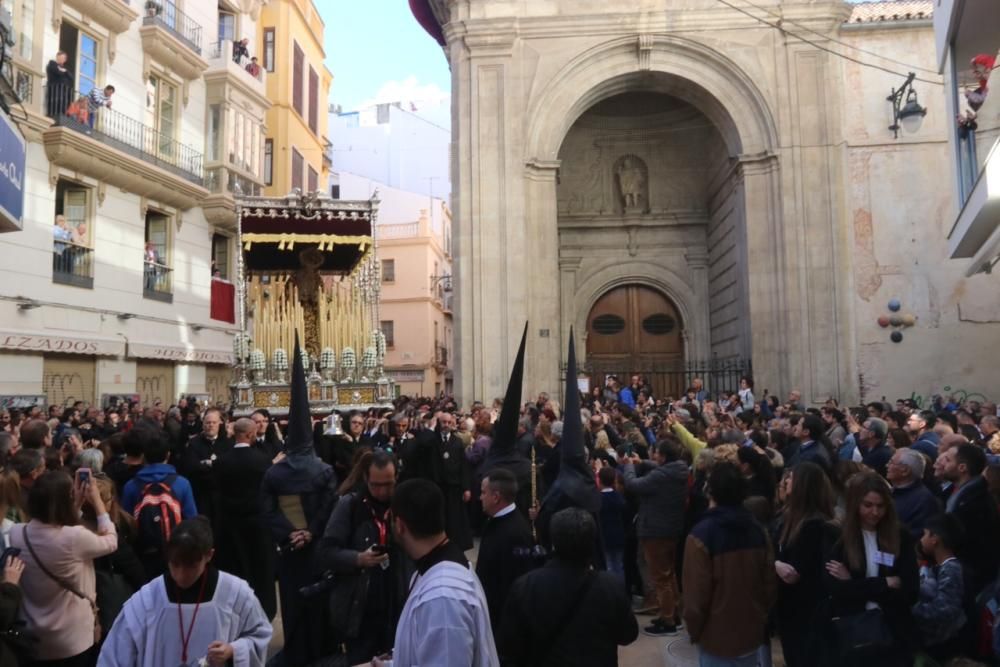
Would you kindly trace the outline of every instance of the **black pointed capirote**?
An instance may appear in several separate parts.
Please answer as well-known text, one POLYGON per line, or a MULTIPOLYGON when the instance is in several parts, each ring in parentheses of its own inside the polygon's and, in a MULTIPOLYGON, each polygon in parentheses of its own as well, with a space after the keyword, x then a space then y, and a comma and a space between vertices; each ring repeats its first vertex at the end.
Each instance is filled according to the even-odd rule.
POLYGON ((517 432, 520 415, 524 369, 524 359, 528 326, 526 321, 519 348, 509 380, 501 412, 499 417, 493 428, 493 438, 490 450, 494 456, 506 455, 515 450, 517 438, 517 432))
POLYGON ((298 332, 296 330, 290 389, 290 400, 285 448, 290 456, 301 451, 313 449, 313 428, 306 381, 301 355, 298 332))
POLYGON ((575 506, 590 512, 598 512, 601 504, 600 494, 595 484, 594 474, 587 464, 582 427, 574 333, 571 326, 570 332, 565 384, 563 430, 560 442, 560 465, 558 474, 544 502, 553 502, 575 506), (560 500, 560 494, 566 498, 560 500))

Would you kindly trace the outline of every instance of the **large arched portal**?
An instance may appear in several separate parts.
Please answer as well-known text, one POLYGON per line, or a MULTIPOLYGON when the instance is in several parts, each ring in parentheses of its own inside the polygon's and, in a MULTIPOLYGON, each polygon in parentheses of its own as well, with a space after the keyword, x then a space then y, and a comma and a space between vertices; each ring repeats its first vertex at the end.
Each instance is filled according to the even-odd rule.
POLYGON ((598 375, 614 370, 617 374, 657 370, 653 383, 677 396, 685 366, 706 364, 711 360, 748 365, 751 351, 747 265, 745 204, 729 143, 714 121, 694 104, 664 91, 667 78, 650 76, 632 82, 630 89, 599 101, 583 113, 568 131, 559 152, 560 176, 557 185, 559 264, 573 269, 563 282, 562 302, 575 305, 562 311, 572 324, 586 320, 588 369, 598 375), (656 302, 676 326, 669 336, 676 344, 654 351, 645 347, 667 339, 642 335, 647 306, 656 302), (613 346, 594 326, 595 311, 611 306, 624 320, 624 330, 613 346), (684 339, 692 341, 686 351, 684 339))

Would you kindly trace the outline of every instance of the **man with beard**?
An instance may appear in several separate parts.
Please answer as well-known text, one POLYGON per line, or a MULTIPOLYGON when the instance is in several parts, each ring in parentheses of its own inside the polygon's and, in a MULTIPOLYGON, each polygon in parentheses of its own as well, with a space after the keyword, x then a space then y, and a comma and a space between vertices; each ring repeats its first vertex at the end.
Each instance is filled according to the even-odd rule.
POLYGON ((335 574, 330 606, 333 613, 329 624, 336 635, 335 640, 343 646, 349 665, 364 663, 392 648, 396 624, 405 598, 412 569, 394 539, 391 528, 390 506, 396 483, 396 465, 392 455, 380 450, 364 453, 358 465, 364 470, 364 491, 347 493, 339 500, 326 525, 316 556, 319 569, 335 574))

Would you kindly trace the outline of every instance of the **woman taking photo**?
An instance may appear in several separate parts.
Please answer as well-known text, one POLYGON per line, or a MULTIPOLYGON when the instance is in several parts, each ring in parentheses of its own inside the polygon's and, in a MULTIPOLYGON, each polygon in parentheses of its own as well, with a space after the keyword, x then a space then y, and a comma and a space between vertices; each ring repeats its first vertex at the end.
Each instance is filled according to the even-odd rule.
POLYGON ((841 538, 834 546, 826 566, 826 584, 831 596, 833 643, 825 653, 835 665, 847 667, 894 667, 912 664, 916 636, 910 609, 918 601, 919 579, 913 540, 898 519, 889 485, 879 474, 862 471, 847 483, 846 508, 841 538))
POLYGON ((823 579, 825 557, 838 537, 838 531, 833 522, 833 494, 827 475, 818 465, 806 462, 799 465, 786 475, 787 498, 777 534, 775 570, 779 578, 779 593, 775 617, 787 667, 805 667, 814 663, 815 647, 815 629, 819 624, 820 610, 825 594, 823 579))
POLYGON ((86 667, 95 661, 92 652, 99 629, 96 617, 94 559, 114 552, 117 547, 116 528, 109 516, 97 485, 90 480, 74 482, 65 472, 51 471, 40 476, 31 488, 28 499, 28 509, 32 519, 29 523, 14 525, 10 535, 11 545, 19 549, 26 566, 21 581, 23 596, 23 613, 29 631, 45 640, 38 644, 34 666, 57 665, 61 667, 86 667), (97 534, 79 524, 81 509, 85 503, 92 507, 97 519, 97 534))

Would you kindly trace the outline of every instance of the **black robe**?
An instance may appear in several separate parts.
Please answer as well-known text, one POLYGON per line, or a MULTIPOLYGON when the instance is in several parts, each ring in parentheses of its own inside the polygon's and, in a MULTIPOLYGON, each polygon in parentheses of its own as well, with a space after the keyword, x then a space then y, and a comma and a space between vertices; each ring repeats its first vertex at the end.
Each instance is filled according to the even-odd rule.
POLYGON ((178 473, 187 478, 190 482, 199 513, 208 517, 212 522, 213 531, 218 529, 215 519, 214 503, 216 494, 215 483, 212 467, 217 459, 232 449, 234 443, 221 434, 214 440, 210 440, 202 433, 189 440, 178 458, 176 466, 178 473))
POLYGON ((293 468, 291 460, 286 459, 270 467, 264 477, 261 487, 261 504, 274 542, 280 549, 277 563, 280 594, 280 604, 285 640, 281 664, 289 667, 308 664, 333 650, 327 645, 326 600, 322 595, 307 600, 299 592, 302 587, 315 583, 314 562, 315 547, 322 535, 336 498, 337 479, 331 467, 318 462, 312 471, 293 468), (288 540, 295 528, 281 508, 282 497, 298 498, 306 526, 314 538, 305 547, 292 551, 288 540))
POLYGON ((491 518, 485 523, 477 557, 476 573, 485 592, 494 637, 498 636, 504 603, 511 586, 517 578, 531 569, 532 565, 530 552, 534 544, 530 525, 521 513, 515 510, 499 518, 491 518))
POLYGON ((234 448, 217 459, 213 466, 217 493, 215 509, 217 516, 216 547, 218 568, 246 580, 254 591, 269 620, 273 620, 277 610, 274 582, 275 570, 275 548, 260 505, 260 490, 262 481, 272 462, 268 454, 255 446, 234 448))
POLYGON ((437 433, 433 433, 431 442, 433 443, 432 455, 434 462, 435 480, 444 495, 445 503, 446 532, 450 540, 464 551, 473 548, 473 540, 469 520, 467 505, 463 497, 466 491, 472 492, 471 468, 465 456, 465 449, 461 440, 453 434, 444 442, 437 433))

